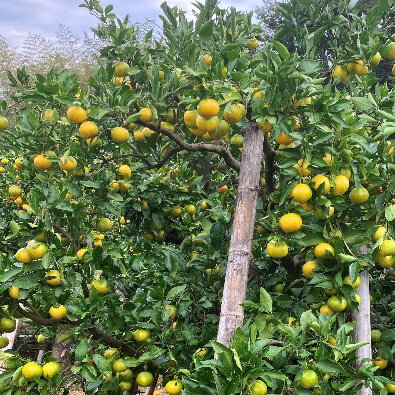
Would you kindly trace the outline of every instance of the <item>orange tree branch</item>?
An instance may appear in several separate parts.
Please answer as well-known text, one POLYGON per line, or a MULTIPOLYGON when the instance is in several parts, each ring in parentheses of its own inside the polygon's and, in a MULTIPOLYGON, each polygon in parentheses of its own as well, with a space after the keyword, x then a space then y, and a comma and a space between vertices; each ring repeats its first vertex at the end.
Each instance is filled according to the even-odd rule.
POLYGON ((161 134, 166 135, 170 139, 176 143, 182 150, 193 152, 212 152, 217 154, 222 157, 227 165, 236 171, 240 171, 240 163, 232 155, 229 150, 221 146, 209 143, 188 143, 182 139, 176 132, 171 132, 153 124, 146 124, 140 121, 135 122, 141 125, 147 126, 154 131, 161 134))

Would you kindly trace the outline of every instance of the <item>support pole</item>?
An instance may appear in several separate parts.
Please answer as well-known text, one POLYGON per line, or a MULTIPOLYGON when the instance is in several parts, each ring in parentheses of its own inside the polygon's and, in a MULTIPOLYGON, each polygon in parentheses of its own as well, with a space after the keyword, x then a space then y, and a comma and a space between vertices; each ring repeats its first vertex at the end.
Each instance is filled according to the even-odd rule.
POLYGON ((243 325, 244 313, 241 303, 243 303, 246 297, 249 267, 256 212, 256 208, 258 196, 263 147, 264 133, 259 130, 256 123, 250 121, 245 128, 245 134, 236 203, 232 232, 229 251, 227 268, 222 301, 220 319, 217 337, 217 341, 225 345, 232 341, 234 332, 239 327, 243 325))
MULTIPOLYGON (((363 359, 372 359, 371 338, 370 307, 369 278, 369 270, 366 270, 360 273, 361 283, 356 292, 360 296, 361 300, 359 308, 352 311, 352 317, 356 324, 353 333, 353 339, 354 343, 363 342, 367 342, 369 343, 361 347, 356 350, 357 361, 356 362, 358 367, 363 364, 367 364, 371 363, 366 361, 362 363, 363 359)), ((363 387, 357 391, 356 395, 372 395, 372 390, 370 385, 368 388, 363 387)), ((359 251, 361 253, 367 253, 367 248, 363 246, 359 251)))

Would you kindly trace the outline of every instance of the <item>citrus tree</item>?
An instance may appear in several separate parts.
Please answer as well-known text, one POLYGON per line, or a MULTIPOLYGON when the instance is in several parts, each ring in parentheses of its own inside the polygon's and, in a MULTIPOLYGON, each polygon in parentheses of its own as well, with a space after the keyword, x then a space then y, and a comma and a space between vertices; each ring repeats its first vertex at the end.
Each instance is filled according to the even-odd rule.
MULTIPOLYGON (((7 394, 51 394, 77 385, 87 393, 153 392, 159 376, 168 394, 343 394, 395 392, 392 376, 393 343, 392 280, 395 256, 394 225, 394 92, 389 78, 386 84, 375 77, 375 67, 382 59, 395 60, 395 44, 379 24, 391 11, 390 4, 382 0, 365 15, 352 12, 352 5, 346 2, 332 6, 327 28, 297 32, 297 50, 290 52, 278 39, 262 43, 263 31, 248 14, 219 8, 216 0, 196 4, 195 20, 189 21, 182 10, 162 3, 161 32, 148 31, 143 37, 137 27, 113 15, 111 5, 103 9, 96 0, 86 0, 81 6, 97 16, 100 24, 93 31, 104 44, 100 52, 100 61, 85 90, 74 74, 63 70, 32 76, 19 69, 9 78, 17 91, 11 103, 1 102, 1 204, 3 237, 0 268, 1 332, 13 332, 17 317, 28 323, 29 334, 45 349, 44 362, 37 363, 23 343, 0 355, 6 369, 0 376, 0 389, 7 394), (338 47, 336 41, 329 41, 331 60, 323 63, 319 45, 326 31, 347 41, 347 46, 338 47), (362 312, 372 320, 373 361, 359 361, 363 347, 370 352, 370 325, 361 322, 362 312), (372 291, 369 300, 369 271, 372 291)), ((286 12, 299 16, 308 2, 291 2, 286 12)), ((2 336, 0 346, 8 344, 2 336)))

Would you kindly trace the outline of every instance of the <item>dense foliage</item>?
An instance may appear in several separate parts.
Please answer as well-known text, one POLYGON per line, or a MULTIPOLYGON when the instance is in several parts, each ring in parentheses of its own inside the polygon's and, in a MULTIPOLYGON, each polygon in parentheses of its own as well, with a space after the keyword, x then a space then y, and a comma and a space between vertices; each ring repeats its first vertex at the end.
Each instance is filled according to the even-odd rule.
POLYGON ((87 87, 81 87, 75 74, 61 69, 31 76, 23 70, 13 71, 10 79, 17 91, 10 106, 1 101, 1 119, 1 227, 3 234, 0 259, 1 331, 11 332, 18 317, 29 323, 29 331, 42 345, 70 341, 69 359, 61 359, 62 373, 57 364, 47 365, 55 357, 45 352, 44 367, 28 363, 23 346, 0 354, 7 368, 0 376, 0 392, 7 394, 53 394, 76 383, 87 393, 136 393, 162 376, 167 393, 204 394, 354 394, 364 384, 372 384, 374 393, 395 392, 392 374, 395 337, 393 305, 395 189, 394 94, 390 63, 395 59, 395 44, 380 24, 394 8, 382 0, 366 13, 353 13, 352 1, 331 2, 309 15, 309 1, 291 2, 283 7, 294 22, 303 14, 314 25, 319 18, 329 17, 328 23, 311 32, 302 21, 292 32, 292 52, 279 41, 290 27, 284 22, 271 41, 261 42, 266 33, 261 26, 253 23, 252 15, 219 8, 216 0, 196 4, 196 19, 190 22, 181 10, 162 4, 163 33, 157 38, 152 30, 143 35, 128 19, 118 20, 109 5, 104 10, 96 0, 87 0, 81 5, 98 16, 100 23, 94 32, 106 45, 100 49, 101 62, 92 74, 87 87), (227 347, 215 342, 245 127, 258 127, 265 134, 263 167, 252 256, 245 325, 236 331, 233 343, 227 347), (374 363, 357 368, 355 352, 361 345, 353 342, 351 310, 359 308, 359 273, 368 268, 371 276, 373 347, 374 363), (320 44, 330 34, 330 63, 323 60, 320 44), (382 57, 388 79, 377 78, 375 70, 382 57), (346 7, 348 18, 341 17, 346 7))

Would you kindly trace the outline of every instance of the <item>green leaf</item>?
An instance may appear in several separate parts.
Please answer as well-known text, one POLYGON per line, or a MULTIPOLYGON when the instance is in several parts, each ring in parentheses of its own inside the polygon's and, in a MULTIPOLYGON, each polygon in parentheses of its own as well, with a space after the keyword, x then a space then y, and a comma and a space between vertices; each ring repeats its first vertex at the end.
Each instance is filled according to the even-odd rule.
POLYGON ((327 360, 323 360, 325 361, 320 361, 316 363, 317 368, 321 370, 326 373, 334 373, 345 374, 346 372, 344 368, 339 364, 335 362, 327 360))
POLYGON ((272 40, 273 45, 278 52, 282 59, 286 60, 287 59, 290 57, 290 54, 288 50, 283 44, 278 41, 274 40, 272 40))
POLYGON ((10 221, 10 228, 12 232, 12 234, 11 235, 7 237, 7 239, 11 239, 15 238, 18 234, 20 230, 20 226, 14 221, 10 221))
POLYGON ((395 341, 395 329, 387 329, 383 331, 380 340, 383 341, 395 341))
POLYGON ((170 301, 172 300, 179 295, 186 289, 186 285, 180 285, 182 286, 178 286, 171 288, 166 297, 166 300, 170 301))
POLYGON ((76 347, 74 351, 75 359, 78 361, 82 361, 87 355, 89 348, 89 343, 87 339, 84 339, 80 341, 80 342, 76 347))
POLYGON ((111 371, 111 365, 109 361, 105 358, 102 356, 98 354, 94 354, 93 356, 93 360, 95 363, 99 371, 102 373, 111 371))
POLYGON ((214 26, 214 22, 215 21, 211 20, 203 24, 199 31, 199 36, 202 40, 206 40, 212 37, 214 26))
POLYGON ((364 111, 374 108, 373 104, 367 99, 369 98, 361 97, 352 97, 351 100, 359 110, 364 111))
POLYGON ((272 299, 270 295, 265 289, 261 287, 260 290, 260 305, 263 310, 269 313, 272 313, 272 299))
POLYGON ((23 271, 23 269, 21 268, 15 268, 13 269, 7 270, 0 278, 0 283, 2 283, 6 282, 10 280, 15 276, 23 271))
POLYGON ((392 205, 388 206, 387 206, 385 210, 385 214, 386 220, 390 222, 394 220, 395 218, 395 211, 392 205))

